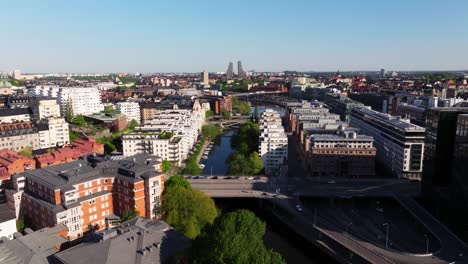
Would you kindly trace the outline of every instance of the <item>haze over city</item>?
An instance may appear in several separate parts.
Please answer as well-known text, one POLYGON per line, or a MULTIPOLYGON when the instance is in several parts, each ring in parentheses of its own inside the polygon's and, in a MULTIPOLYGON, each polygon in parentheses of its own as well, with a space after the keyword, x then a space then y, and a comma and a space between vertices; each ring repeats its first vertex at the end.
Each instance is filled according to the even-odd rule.
POLYGON ((0 20, 2 31, 0 71, 20 69, 24 72, 192 72, 204 70, 215 72, 225 71, 227 61, 243 60, 247 70, 266 71, 296 70, 300 71, 375 70, 382 68, 394 70, 466 70, 468 38, 466 31, 468 2, 463 0, 435 1, 402 1, 321 1, 299 0, 286 1, 240 0, 228 4, 212 0, 196 1, 12 1, 3 5, 0 20))

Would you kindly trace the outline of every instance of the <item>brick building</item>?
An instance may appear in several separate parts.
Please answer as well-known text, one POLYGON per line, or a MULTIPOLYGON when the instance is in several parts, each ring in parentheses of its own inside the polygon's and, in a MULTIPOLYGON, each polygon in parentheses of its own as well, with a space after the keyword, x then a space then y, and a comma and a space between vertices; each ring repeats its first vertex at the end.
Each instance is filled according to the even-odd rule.
POLYGON ((164 178, 161 173, 161 160, 155 156, 145 155, 139 155, 124 159, 114 160, 91 155, 86 158, 59 165, 27 172, 17 175, 14 180, 19 182, 12 185, 18 189, 7 192, 7 197, 10 202, 10 210, 16 210, 15 205, 19 203, 19 215, 29 222, 33 228, 51 227, 60 224, 67 226, 68 230, 67 237, 71 240, 80 237, 84 234, 100 230, 113 225, 113 221, 123 214, 125 210, 137 210, 139 216, 154 219, 159 218, 162 195, 164 184, 164 178), (24 189, 19 201, 15 200, 16 194, 24 189), (19 184, 22 179, 24 187, 19 184))
POLYGON ((81 156, 88 155, 93 153, 100 154, 104 154, 104 144, 98 143, 92 138, 82 139, 81 138, 76 140, 72 143, 51 153, 41 154, 34 156, 37 168, 44 168, 52 165, 56 165, 61 164, 79 159, 81 156))
POLYGON ((121 114, 111 114, 101 113, 98 113, 90 115, 85 115, 84 117, 86 121, 91 121, 94 125, 98 125, 107 128, 112 132, 115 132, 120 131, 126 128, 127 124, 126 116, 121 114))

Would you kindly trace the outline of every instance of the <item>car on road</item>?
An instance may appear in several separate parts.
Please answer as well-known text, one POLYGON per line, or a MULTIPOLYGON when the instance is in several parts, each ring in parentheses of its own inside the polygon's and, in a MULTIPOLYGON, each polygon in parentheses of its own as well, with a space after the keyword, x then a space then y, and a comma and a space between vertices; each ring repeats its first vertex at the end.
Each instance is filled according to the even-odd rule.
POLYGON ((218 179, 218 177, 217 176, 213 176, 213 177, 210 178, 212 179, 218 179))
POLYGON ((381 213, 384 213, 384 209, 380 207, 377 207, 376 210, 377 211, 381 213))
POLYGON ((268 196, 268 194, 264 192, 260 195, 267 196, 268 196))
POLYGON ((199 179, 199 176, 192 176, 191 179, 199 179))
POLYGON ((246 177, 247 180, 254 180, 256 178, 252 177, 246 177))
POLYGON ((258 180, 262 179, 259 177, 261 176, 257 176, 253 179, 258 180))
POLYGON ((337 182, 334 180, 329 180, 328 183, 330 184, 334 184, 337 182))
POLYGON ((229 180, 234 178, 232 177, 228 176, 223 179, 229 180))
POLYGON ((295 204, 297 205, 295 206, 297 211, 300 212, 304 211, 303 210, 302 208, 299 204, 295 204))

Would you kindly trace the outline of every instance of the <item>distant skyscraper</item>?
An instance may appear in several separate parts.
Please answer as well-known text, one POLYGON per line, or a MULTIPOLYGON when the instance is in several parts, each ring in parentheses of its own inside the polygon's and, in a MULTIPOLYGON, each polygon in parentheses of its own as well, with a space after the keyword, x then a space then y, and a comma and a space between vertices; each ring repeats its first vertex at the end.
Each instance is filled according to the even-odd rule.
POLYGON ((228 78, 232 78, 234 77, 233 62, 230 62, 228 68, 226 72, 226 74, 228 78))
POLYGON ((386 70, 385 69, 381 69, 380 73, 381 77, 385 77, 386 73, 386 70))
POLYGON ((209 85, 209 73, 207 71, 203 71, 201 74, 202 83, 205 85, 209 85))
POLYGON ((243 70, 242 63, 241 61, 238 61, 238 77, 241 78, 245 77, 246 75, 245 71, 243 70))

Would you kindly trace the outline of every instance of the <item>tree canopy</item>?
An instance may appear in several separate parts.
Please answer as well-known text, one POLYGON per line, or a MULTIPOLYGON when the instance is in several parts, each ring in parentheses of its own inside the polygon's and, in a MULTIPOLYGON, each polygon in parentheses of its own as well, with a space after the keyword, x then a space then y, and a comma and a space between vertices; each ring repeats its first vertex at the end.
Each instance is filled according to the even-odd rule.
POLYGON ((163 197, 163 214, 166 222, 182 233, 186 236, 192 239, 196 238, 200 233, 203 227, 208 224, 212 224, 218 213, 214 201, 208 196, 198 190, 188 189, 178 185, 166 187, 165 193, 163 197))
POLYGON ((213 225, 207 227, 204 231, 193 243, 192 251, 194 263, 276 263, 285 263, 280 254, 266 248, 262 239, 265 233, 266 227, 265 223, 255 216, 255 214, 247 210, 238 210, 233 212, 227 213, 216 219, 213 225))
POLYGON ((79 115, 74 116, 71 121, 71 123, 79 126, 83 126, 87 124, 87 123, 84 118, 83 115, 79 114, 79 115))
POLYGON ((178 186, 184 188, 188 190, 191 190, 192 188, 190 183, 182 177, 177 175, 173 175, 164 183, 165 187, 166 188, 170 188, 178 186))
POLYGON ((19 155, 30 158, 33 158, 34 154, 33 156, 33 151, 32 147, 27 147, 23 149, 24 150, 18 151, 18 153, 19 155))
POLYGON ((162 172, 164 173, 168 172, 171 168, 171 165, 169 161, 167 160, 163 160, 162 163, 162 172))
POLYGON ((258 150, 259 127, 258 124, 251 122, 246 122, 240 126, 238 133, 232 137, 232 145, 236 148, 238 148, 240 152, 246 155, 258 150))
POLYGON ((221 134, 222 130, 221 126, 218 124, 207 124, 202 127, 202 132, 204 136, 204 137, 212 139, 214 139, 219 135, 221 134))
POLYGON ((262 171, 263 165, 261 160, 257 151, 258 149, 259 127, 258 124, 252 122, 248 122, 241 125, 237 134, 232 137, 231 141, 232 145, 236 148, 237 152, 231 155, 228 162, 229 173, 235 175, 254 175, 258 174, 262 171))
POLYGON ((238 113, 242 115, 249 115, 251 110, 250 105, 250 103, 246 101, 240 101, 237 97, 233 97, 232 100, 232 108, 234 113, 238 113))

